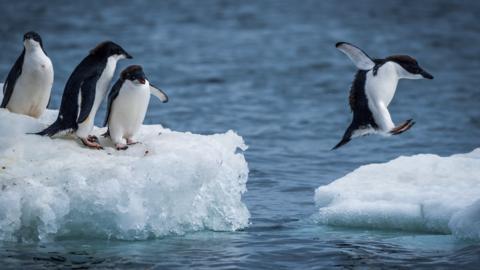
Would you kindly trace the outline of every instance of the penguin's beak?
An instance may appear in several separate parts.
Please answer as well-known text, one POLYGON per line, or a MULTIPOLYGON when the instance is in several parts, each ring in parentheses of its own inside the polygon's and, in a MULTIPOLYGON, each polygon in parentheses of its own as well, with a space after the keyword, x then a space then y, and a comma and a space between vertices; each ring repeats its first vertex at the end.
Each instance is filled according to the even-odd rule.
POLYGON ((138 78, 137 81, 141 84, 145 84, 146 82, 145 78, 138 78))
POLYGON ((132 59, 133 57, 129 54, 126 52, 125 51, 125 55, 126 59, 132 59))
POLYGON ((422 69, 420 73, 421 74, 423 78, 429 79, 433 79, 434 78, 431 74, 426 71, 422 69))

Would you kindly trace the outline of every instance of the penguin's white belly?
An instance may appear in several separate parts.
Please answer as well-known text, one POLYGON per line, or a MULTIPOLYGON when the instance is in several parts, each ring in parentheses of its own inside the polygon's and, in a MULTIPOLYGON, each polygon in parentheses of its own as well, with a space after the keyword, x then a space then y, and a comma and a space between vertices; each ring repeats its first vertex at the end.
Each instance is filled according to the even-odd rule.
POLYGON ((375 103, 380 102, 387 106, 389 105, 393 98, 397 88, 398 80, 397 73, 395 68, 392 63, 386 63, 378 69, 376 76, 374 76, 372 71, 368 71, 366 78, 366 83, 365 88, 367 96, 369 100, 375 103))
POLYGON ((42 53, 33 53, 30 55, 25 55, 22 71, 16 82, 10 99, 6 107, 11 111, 16 113, 28 115, 37 118, 44 112, 48 104, 52 88, 54 73, 52 64, 49 58, 42 53))
POLYGON ((377 73, 374 77, 372 70, 368 72, 366 78, 365 91, 368 101, 368 106, 376 123, 382 131, 386 132, 394 128, 394 124, 388 111, 388 106, 392 100, 395 93, 398 82, 398 78, 396 70, 392 63, 386 63, 378 69, 377 73))
POLYGON ((120 143, 125 138, 131 138, 136 135, 144 120, 148 106, 150 95, 149 87, 148 83, 138 86, 134 86, 127 80, 112 104, 108 125, 112 140, 116 143, 120 143))

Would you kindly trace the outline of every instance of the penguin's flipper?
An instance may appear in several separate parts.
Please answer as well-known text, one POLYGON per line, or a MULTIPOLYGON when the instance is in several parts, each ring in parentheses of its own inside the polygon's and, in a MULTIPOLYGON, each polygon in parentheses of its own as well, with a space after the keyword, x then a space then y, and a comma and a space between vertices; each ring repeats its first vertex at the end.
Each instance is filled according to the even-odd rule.
POLYGON ((1 108, 5 108, 7 105, 12 95, 16 82, 18 78, 21 74, 24 60, 25 52, 25 48, 14 64, 8 74, 5 82, 3 86, 3 94, 4 94, 2 102, 0 106, 1 108))
POLYGON ((112 108, 113 102, 118 95, 123 84, 123 81, 120 79, 118 79, 110 91, 110 92, 108 96, 108 101, 107 106, 106 115, 103 125, 104 128, 107 125, 109 118, 110 113, 112 108))
POLYGON ((50 107, 52 96, 50 93, 48 104, 47 102, 47 107, 45 108, 50 109, 52 109, 50 107))
POLYGON ((151 84, 150 85, 150 93, 155 96, 159 99, 164 103, 168 102, 168 97, 165 93, 164 91, 157 87, 151 84))
POLYGON ((93 76, 86 79, 85 80, 81 86, 80 90, 81 100, 80 109, 80 113, 77 119, 77 123, 81 123, 85 121, 88 117, 90 113, 93 106, 93 104, 95 100, 96 89, 96 85, 98 78, 98 76, 93 76))
POLYGON ((339 42, 336 44, 336 48, 345 54, 351 59, 358 69, 363 70, 368 70, 372 69, 375 65, 374 61, 363 51, 359 48, 349 43, 345 42, 339 42))
POLYGON ((390 131, 390 134, 394 135, 398 135, 406 131, 412 127, 415 123, 413 120, 414 119, 410 119, 397 126, 390 131))

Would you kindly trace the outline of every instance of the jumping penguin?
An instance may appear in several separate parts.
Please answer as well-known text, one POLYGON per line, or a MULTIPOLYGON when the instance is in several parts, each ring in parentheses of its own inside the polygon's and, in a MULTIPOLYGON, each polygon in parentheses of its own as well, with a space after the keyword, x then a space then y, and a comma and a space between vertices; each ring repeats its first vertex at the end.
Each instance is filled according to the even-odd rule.
POLYGON ((411 128, 415 123, 411 118, 400 125, 395 126, 387 109, 395 93, 399 79, 433 79, 433 76, 421 68, 415 59, 406 55, 398 55, 390 56, 384 59, 373 59, 360 49, 351 44, 344 42, 338 42, 335 47, 345 54, 351 59, 358 69, 350 90, 349 102, 353 115, 353 119, 350 125, 345 132, 342 139, 332 150, 339 148, 349 142, 352 138, 378 132, 391 135, 397 135, 402 133, 411 128))
POLYGON ((47 55, 44 49, 41 37, 38 33, 30 31, 24 34, 23 40, 24 48, 21 54, 16 61, 8 74, 5 82, 3 86, 3 92, 4 96, 0 108, 6 108, 12 112, 31 116, 37 118, 41 116, 46 109, 50 99, 51 92, 54 76, 54 72, 51 60, 47 55))
POLYGON ((93 128, 95 115, 102 101, 106 94, 118 61, 125 58, 129 59, 133 58, 123 48, 111 41, 107 41, 101 43, 91 50, 88 56, 84 58, 71 74, 65 86, 58 117, 55 122, 44 130, 35 134, 52 136, 61 131, 68 130, 73 130, 76 134, 86 146, 91 148, 102 149, 97 137, 90 135, 93 128))
POLYGON ((135 144, 133 138, 137 133, 145 117, 151 94, 157 97, 165 104, 168 100, 167 95, 160 89, 151 84, 146 77, 141 66, 137 65, 132 65, 122 71, 120 77, 114 85, 109 93, 106 118, 105 117, 104 126, 108 126, 108 131, 103 135, 109 136, 114 143, 117 150, 126 150, 128 145, 135 144))

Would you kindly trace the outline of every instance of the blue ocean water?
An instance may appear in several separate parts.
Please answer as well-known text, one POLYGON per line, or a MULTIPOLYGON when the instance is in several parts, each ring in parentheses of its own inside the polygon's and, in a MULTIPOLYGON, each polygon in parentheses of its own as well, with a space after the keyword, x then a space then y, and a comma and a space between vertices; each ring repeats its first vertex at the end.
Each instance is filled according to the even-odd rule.
MULTIPOLYGON (((317 211, 313 199, 315 188, 329 183, 362 165, 387 161, 399 156, 426 153, 446 155, 471 151, 480 144, 479 76, 480 64, 480 26, 478 19, 480 4, 476 1, 333 1, 101 1, 2 1, 0 11, 0 76, 5 76, 21 50, 21 39, 24 32, 33 29, 42 35, 45 47, 55 66, 54 94, 51 107, 58 108, 64 84, 73 69, 92 47, 102 40, 115 40, 136 58, 130 62, 121 62, 117 70, 133 63, 142 64, 148 77, 169 94, 170 102, 163 107, 153 99, 145 123, 161 123, 174 130, 208 134, 236 130, 250 147, 245 153, 250 173, 244 200, 252 215, 250 227, 240 232, 202 232, 147 241, 127 242, 116 241, 64 240, 46 244, 0 243, 0 259, 5 267, 53 268, 72 267, 157 268, 222 268, 267 269, 425 267, 475 267, 480 261, 479 243, 456 240, 452 236, 421 233, 326 227, 314 223, 310 217, 317 211), (355 140, 338 151, 328 151, 339 140, 351 118, 347 100, 348 91, 355 69, 349 60, 334 48, 336 41, 348 41, 358 45, 375 58, 402 53, 414 56, 424 68, 436 77, 433 81, 401 81, 390 110, 396 123, 413 117, 417 124, 405 134, 390 138, 371 136, 355 140)), ((96 119, 99 124, 104 114, 103 106, 96 119)))

